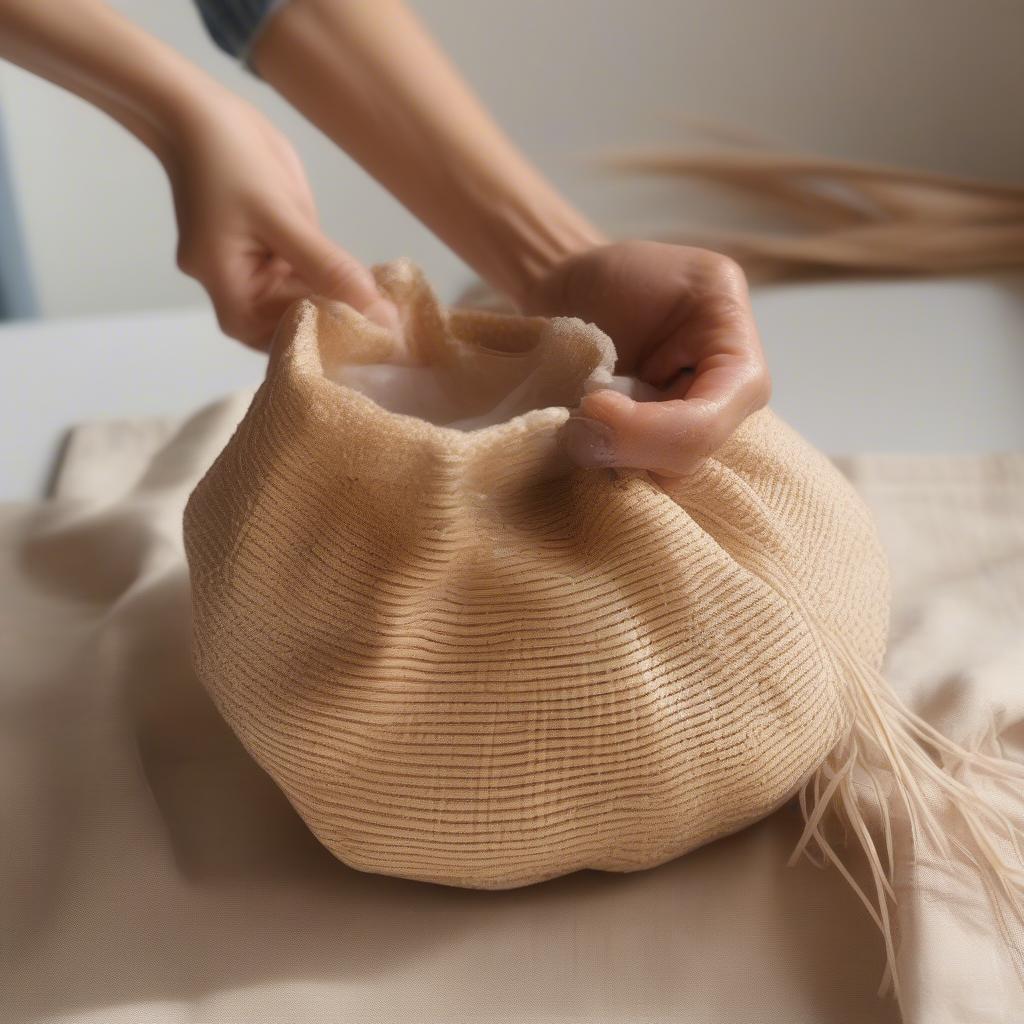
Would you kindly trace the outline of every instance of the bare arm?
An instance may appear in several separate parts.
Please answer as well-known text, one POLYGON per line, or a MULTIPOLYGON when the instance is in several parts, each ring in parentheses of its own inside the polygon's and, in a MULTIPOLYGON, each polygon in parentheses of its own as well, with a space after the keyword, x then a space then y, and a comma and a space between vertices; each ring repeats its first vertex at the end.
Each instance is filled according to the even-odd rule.
POLYGON ((202 93, 218 95, 222 88, 170 49, 96 0, 0 0, 0 56, 82 97, 112 116, 163 160, 169 159, 187 110, 199 101, 202 93))
MULTIPOLYGON (((587 396, 573 420, 569 438, 581 463, 638 466, 668 475, 684 472, 723 442, 747 415, 767 402, 769 382, 742 271, 728 259, 705 250, 640 242, 606 244, 600 233, 551 188, 492 122, 410 12, 397 0, 293 0, 274 15, 252 49, 253 64, 266 79, 333 138, 482 275, 530 313, 579 316, 603 327, 617 345, 620 371, 633 373, 661 389, 663 401, 638 403, 609 391, 587 396)), ((266 346, 286 305, 315 291, 346 302, 386 325, 395 324, 395 312, 362 265, 323 234, 300 161, 286 140, 261 114, 97 0, 0 0, 0 54, 78 94, 114 117, 154 152, 169 174, 179 226, 178 265, 207 288, 225 332, 256 346, 266 346)))
POLYGON ((725 441, 743 419, 768 401, 770 385, 742 270, 729 259, 707 250, 642 242, 606 244, 600 232, 546 183, 490 118, 401 0, 292 0, 274 15, 254 44, 249 58, 259 73, 353 157, 485 278, 529 313, 578 316, 601 326, 617 345, 620 371, 632 373, 661 389, 663 401, 637 403, 615 392, 599 392, 585 398, 566 436, 577 459, 586 464, 639 466, 667 476, 686 472, 725 441))
POLYGON ((540 176, 487 114, 407 6, 393 0, 302 0, 288 4, 270 22, 254 46, 250 60, 262 76, 303 112, 491 284, 522 305, 533 282, 554 265, 603 241, 602 235, 540 176))
POLYGON ((299 160, 290 145, 262 115, 161 42, 143 31, 98 0, 0 0, 0 56, 65 88, 105 111, 132 133, 156 155, 166 170, 173 194, 179 229, 177 256, 180 268, 206 287, 225 333, 255 346, 266 346, 287 304, 315 291, 348 303, 388 325, 396 323, 394 307, 381 297, 367 269, 326 237, 318 225, 314 201, 299 160))

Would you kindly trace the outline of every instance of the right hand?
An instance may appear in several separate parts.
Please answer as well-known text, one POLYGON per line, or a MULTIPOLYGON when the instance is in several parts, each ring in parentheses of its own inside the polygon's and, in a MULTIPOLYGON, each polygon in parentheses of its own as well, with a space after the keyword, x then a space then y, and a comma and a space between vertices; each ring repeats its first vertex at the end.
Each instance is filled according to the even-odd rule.
POLYGON ((212 300, 220 326, 226 334, 256 348, 267 349, 280 318, 291 301, 315 293, 347 304, 383 326, 396 329, 399 321, 395 305, 380 293, 369 270, 325 235, 319 225, 312 193, 297 153, 279 131, 257 110, 235 97, 226 94, 211 100, 184 122, 175 144, 163 158, 172 189, 179 232, 177 262, 181 270, 201 283, 212 300))
POLYGON ((771 384, 742 269, 726 256, 704 249, 642 241, 630 241, 598 246, 574 254, 536 280, 524 303, 526 313, 574 316, 595 324, 611 337, 617 350, 617 372, 634 376, 659 390, 656 400, 638 402, 613 390, 599 390, 585 396, 567 425, 565 443, 570 454, 583 465, 636 467, 666 478, 684 476, 715 452, 748 416, 768 403, 771 384))

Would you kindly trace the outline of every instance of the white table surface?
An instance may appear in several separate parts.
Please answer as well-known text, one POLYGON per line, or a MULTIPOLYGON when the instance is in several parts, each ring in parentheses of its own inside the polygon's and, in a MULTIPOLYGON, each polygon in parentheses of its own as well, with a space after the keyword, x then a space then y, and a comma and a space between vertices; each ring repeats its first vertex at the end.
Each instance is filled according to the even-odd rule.
MULTIPOLYGON (((775 409, 814 443, 831 455, 865 452, 960 453, 1024 449, 1024 274, 1013 272, 940 280, 819 283, 765 287, 755 292, 755 309, 772 371, 775 409)), ((205 309, 150 312, 67 320, 17 322, 0 327, 3 372, 0 378, 0 500, 30 500, 44 494, 66 428, 84 420, 183 414, 231 390, 256 387, 263 374, 263 357, 221 336, 211 311, 205 309)))

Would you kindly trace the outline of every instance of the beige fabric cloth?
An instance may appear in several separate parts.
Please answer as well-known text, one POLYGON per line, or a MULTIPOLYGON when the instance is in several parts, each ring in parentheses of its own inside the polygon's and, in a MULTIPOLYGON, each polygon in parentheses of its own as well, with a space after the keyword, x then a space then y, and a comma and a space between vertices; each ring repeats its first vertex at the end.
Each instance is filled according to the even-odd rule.
MULTIPOLYGON (((121 424, 79 430, 52 503, 3 510, 0 538, 0 1021, 386 1021, 659 1022, 829 1024, 897 1021, 896 1005, 874 995, 884 959, 877 931, 837 873, 784 863, 800 832, 800 814, 792 804, 754 827, 652 870, 622 876, 587 871, 511 892, 469 891, 359 873, 330 858, 223 724, 189 666, 189 595, 179 530, 185 498, 248 405, 248 394, 227 400, 181 424, 121 424)), ((858 458, 841 464, 874 511, 891 559, 894 601, 889 677, 914 708, 963 742, 983 734, 994 719, 1005 753, 1024 759, 1024 455, 981 458, 858 458)), ((993 937, 991 919, 972 889, 953 889, 934 864, 900 889, 905 997, 910 1024, 1024 1020, 1024 990, 993 937)))

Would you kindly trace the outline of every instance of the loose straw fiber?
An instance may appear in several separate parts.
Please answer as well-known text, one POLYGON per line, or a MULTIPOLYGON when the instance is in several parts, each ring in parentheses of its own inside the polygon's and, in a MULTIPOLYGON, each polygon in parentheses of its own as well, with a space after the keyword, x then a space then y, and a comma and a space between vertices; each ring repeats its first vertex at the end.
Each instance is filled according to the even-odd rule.
POLYGON ((800 231, 787 233, 693 229, 680 224, 660 233, 663 240, 705 246, 731 254, 756 280, 824 274, 950 274, 1024 266, 1024 186, 954 176, 925 171, 780 151, 761 145, 731 140, 729 145, 709 149, 645 150, 615 154, 604 162, 619 173, 701 182, 771 206, 800 226, 800 231))
POLYGON ((184 519, 193 590, 195 655, 200 676, 229 724, 331 853, 359 870, 485 890, 522 886, 585 868, 624 872, 652 867, 756 821, 800 791, 808 826, 800 845, 818 850, 853 880, 825 836, 822 813, 837 807, 868 856, 877 891, 866 904, 885 935, 890 964, 894 965, 888 874, 863 818, 855 768, 908 809, 910 823, 925 837, 938 827, 925 784, 966 820, 977 841, 972 863, 1017 892, 992 838, 1011 828, 927 755, 922 741, 1003 777, 1017 766, 958 749, 904 710, 879 675, 888 621, 887 567, 868 510, 834 467, 768 410, 756 413, 702 469, 665 489, 640 472, 576 469, 559 448, 560 429, 584 393, 613 383, 614 346, 597 328, 580 321, 441 310, 419 272, 405 261, 377 268, 378 281, 404 312, 405 343, 350 310, 307 301, 295 306, 278 331, 266 380, 232 439, 191 496, 184 519))

